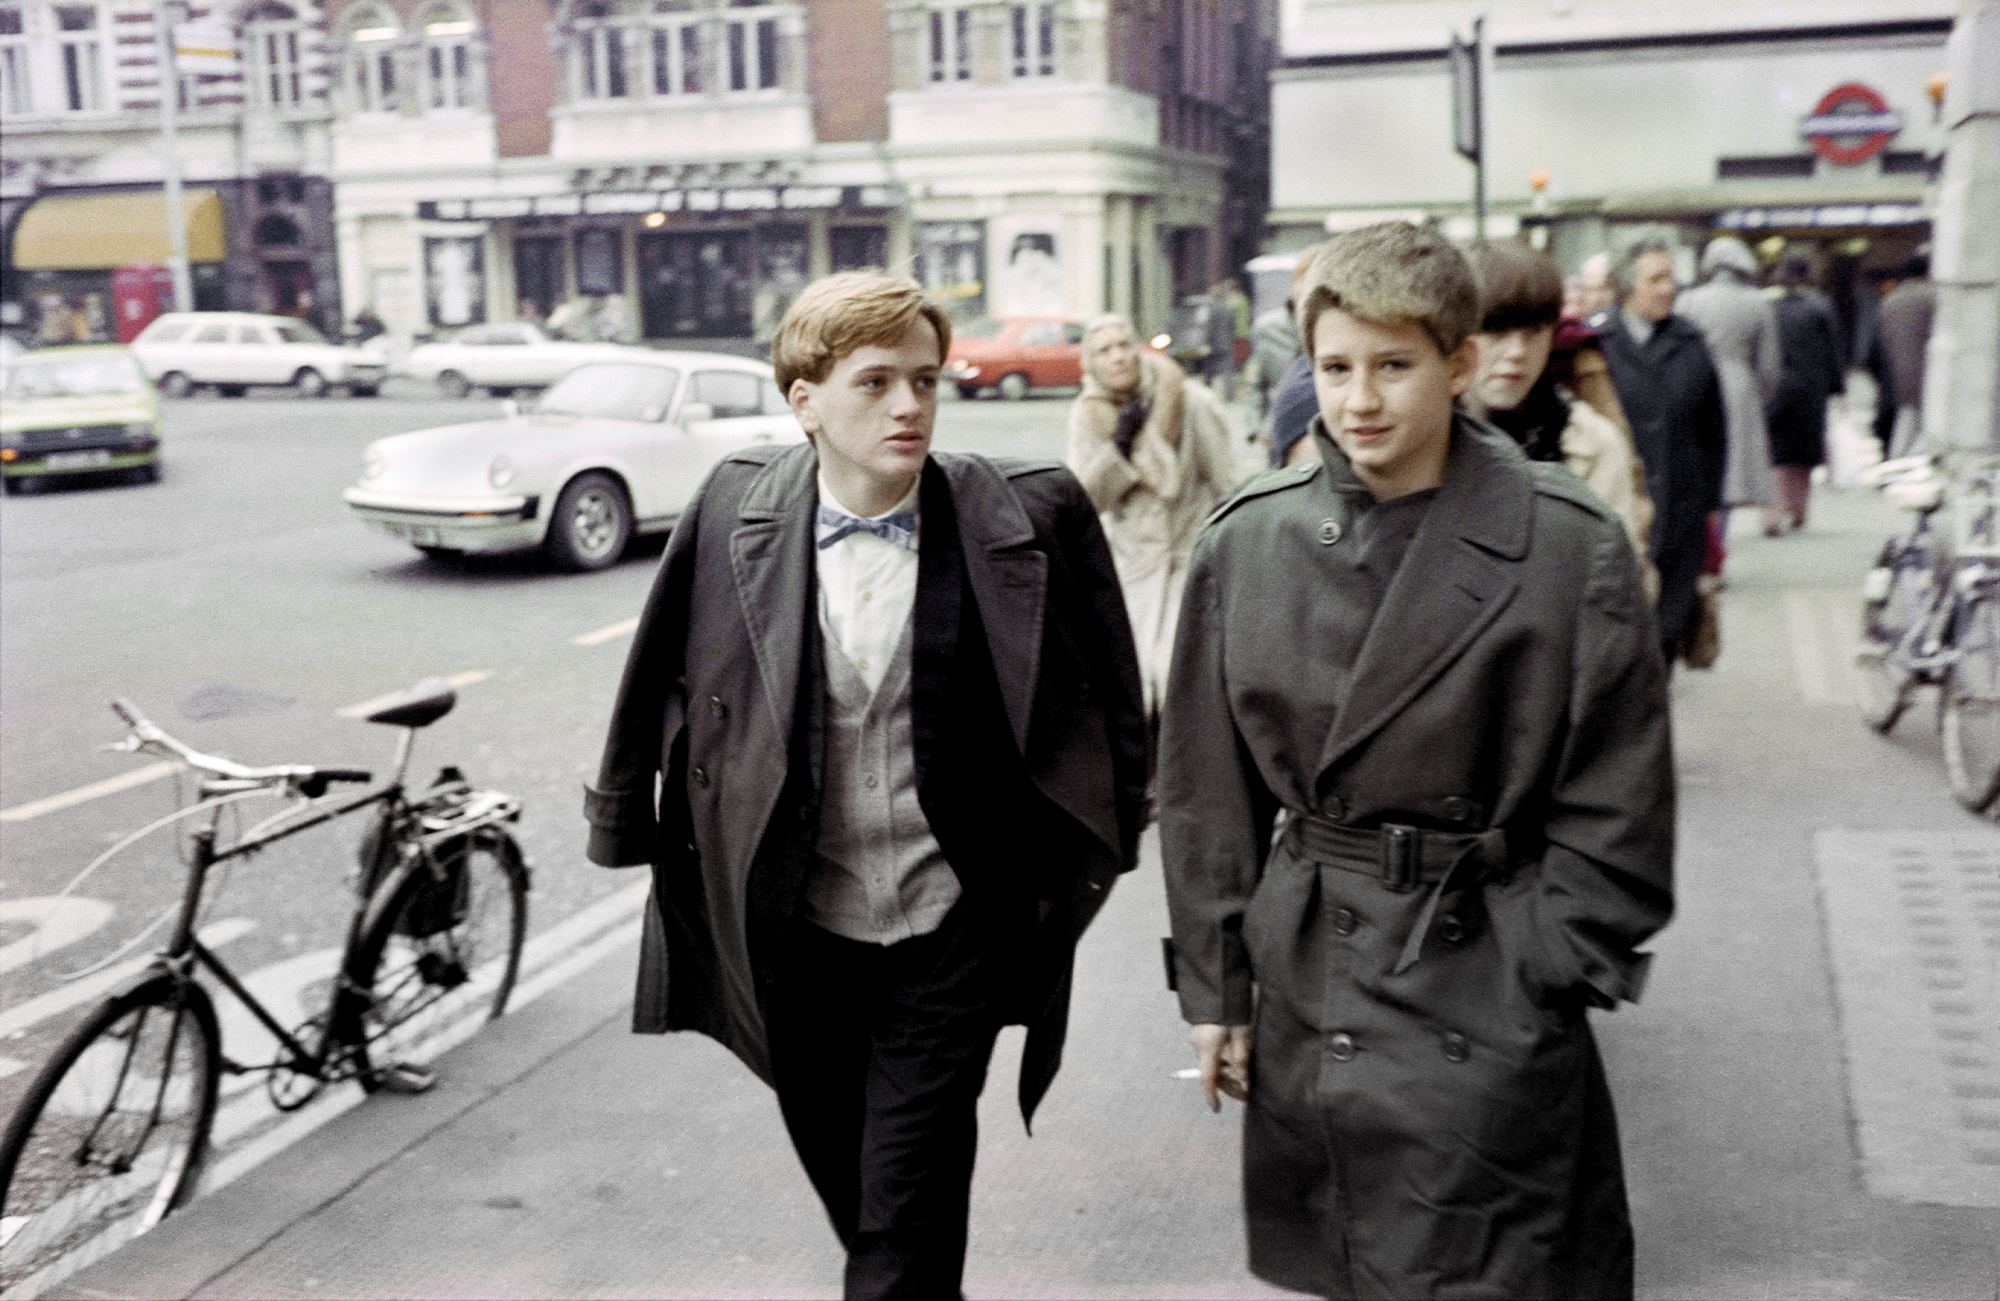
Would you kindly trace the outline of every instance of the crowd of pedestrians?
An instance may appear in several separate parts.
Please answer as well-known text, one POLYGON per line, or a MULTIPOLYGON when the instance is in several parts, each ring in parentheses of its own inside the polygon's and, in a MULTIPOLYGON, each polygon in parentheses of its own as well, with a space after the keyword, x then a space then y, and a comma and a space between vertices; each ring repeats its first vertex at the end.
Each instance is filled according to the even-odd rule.
MULTIPOLYGON (((1667 682, 1674 662, 1712 663, 1726 510, 1754 506, 1771 534, 1799 529, 1850 352, 1803 256, 1784 259, 1767 291, 1751 250, 1727 237, 1702 252, 1703 284, 1683 294, 1670 241, 1642 238, 1567 282, 1548 255, 1511 241, 1461 250, 1434 231, 1394 221, 1343 234, 1301 254, 1286 307, 1255 319, 1219 287, 1273 468, 1240 484, 1224 395, 1140 341, 1125 316, 1085 325, 1083 389, 1068 411, 1067 467, 930 450, 950 321, 909 281, 851 272, 813 284, 789 307, 772 346, 777 379, 809 442, 727 456, 675 528, 632 646, 598 780, 585 801, 594 861, 653 870, 634 1026, 712 1035, 775 1089, 789 1136, 847 1254, 847 1296, 958 1296, 976 1145, 976 1104, 999 1027, 1028 1026, 1018 1093, 1025 1120, 1059 1069, 1075 945, 1157 819, 1172 930, 1167 962, 1209 1104, 1243 1103, 1243 1191, 1251 1270, 1276 1284, 1326 1296, 1631 1296, 1634 1253, 1613 1103, 1584 1012, 1639 998, 1650 961, 1642 947, 1671 917, 1674 807, 1667 682)), ((1880 348, 1896 404, 1917 306, 1885 300, 1880 348)))

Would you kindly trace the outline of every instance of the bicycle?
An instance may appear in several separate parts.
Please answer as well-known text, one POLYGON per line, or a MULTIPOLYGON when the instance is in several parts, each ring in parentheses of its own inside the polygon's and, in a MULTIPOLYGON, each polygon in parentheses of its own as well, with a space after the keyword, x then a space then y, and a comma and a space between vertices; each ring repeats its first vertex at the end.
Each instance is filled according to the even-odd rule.
POLYGON ((80 873, 70 890, 105 863, 164 832, 185 844, 186 877, 180 900, 97 968, 119 958, 171 915, 170 938, 145 971, 99 1002, 44 1064, 0 1137, 0 1291, 32 1279, 109 1228, 143 1232, 188 1201, 196 1189, 215 1124, 221 1075, 264 1074, 267 1094, 278 1111, 297 1110, 329 1084, 357 1081, 364 1089, 418 1092, 435 1082, 431 1072, 397 1057, 432 1034, 470 1018, 502 1015, 520 968, 530 880, 522 852, 501 824, 518 821, 521 805, 510 795, 475 789, 450 765, 414 799, 403 785, 416 733, 455 706, 455 692, 430 679, 365 717, 401 729, 389 780, 360 794, 328 795, 330 785, 372 783, 370 772, 303 765, 252 767, 197 752, 151 723, 126 701, 112 702, 131 734, 106 749, 171 759, 202 775, 197 800, 121 839, 80 873), (335 820, 372 808, 375 820, 362 840, 345 943, 324 1009, 289 1029, 196 934, 210 870, 335 820), (271 1062, 248 1065, 225 1056, 214 999, 196 972, 204 972, 247 1010, 278 1044, 271 1062), (287 805, 224 844, 217 843, 224 813, 258 796, 281 796, 287 805))
POLYGON ((1922 685, 1940 688, 1939 723, 1948 784, 1961 805, 1976 813, 1988 813, 2000 800, 2000 469, 1991 464, 1972 466, 1953 486, 1934 457, 1913 457, 1883 463, 1868 475, 1894 502, 1917 515, 1910 533, 1889 540, 1863 588, 1862 647, 1858 653, 1863 721, 1885 735, 1893 729, 1922 685), (1931 524, 1948 499, 1954 507, 1953 537, 1945 540, 1931 524))

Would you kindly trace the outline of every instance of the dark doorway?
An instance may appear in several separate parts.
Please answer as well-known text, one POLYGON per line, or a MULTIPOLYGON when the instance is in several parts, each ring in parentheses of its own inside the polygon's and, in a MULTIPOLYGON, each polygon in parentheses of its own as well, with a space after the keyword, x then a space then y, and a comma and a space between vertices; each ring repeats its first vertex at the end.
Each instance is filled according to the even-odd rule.
POLYGON ((263 264, 265 287, 271 311, 277 314, 294 316, 318 326, 318 306, 314 298, 315 282, 309 262, 302 261, 268 261, 263 264))
POLYGON ((514 245, 516 292, 520 316, 545 321, 564 296, 564 271, 563 242, 561 236, 533 236, 517 238, 514 245))
POLYGON ((881 270, 886 268, 887 230, 879 225, 833 226, 830 233, 830 265, 833 272, 856 270, 881 270))
POLYGON ((748 231, 723 232, 665 232, 640 234, 638 252, 642 276, 640 289, 643 332, 648 338, 745 338, 752 334, 754 273, 752 241, 748 231))

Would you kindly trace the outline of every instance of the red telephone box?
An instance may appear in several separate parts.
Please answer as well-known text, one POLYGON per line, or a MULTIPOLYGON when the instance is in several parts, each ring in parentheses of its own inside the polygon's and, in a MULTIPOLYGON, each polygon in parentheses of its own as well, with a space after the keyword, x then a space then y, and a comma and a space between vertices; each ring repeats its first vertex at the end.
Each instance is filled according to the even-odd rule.
POLYGON ((173 284, 171 275, 167 268, 147 263, 115 268, 110 275, 116 326, 115 333, 119 342, 128 344, 158 316, 173 308, 173 284))

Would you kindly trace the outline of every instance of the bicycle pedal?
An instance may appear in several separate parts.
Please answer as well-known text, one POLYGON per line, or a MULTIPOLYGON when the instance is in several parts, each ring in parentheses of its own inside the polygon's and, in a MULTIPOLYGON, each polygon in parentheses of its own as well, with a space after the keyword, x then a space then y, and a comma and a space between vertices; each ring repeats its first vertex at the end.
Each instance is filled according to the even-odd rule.
POLYGON ((381 1089, 388 1092, 402 1094, 418 1094, 428 1091, 437 1081, 437 1074, 428 1068, 411 1063, 391 1063, 378 1072, 378 1082, 381 1089))

